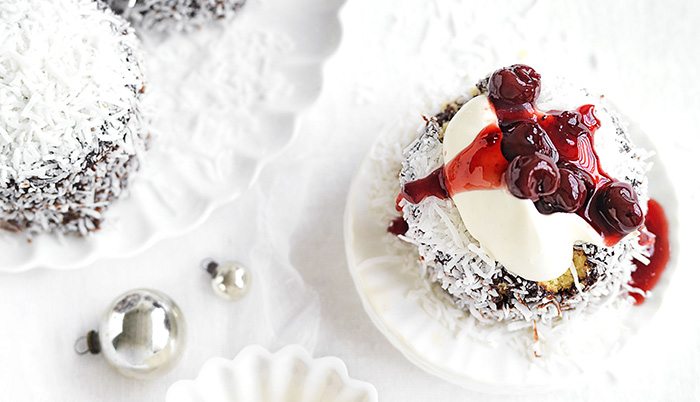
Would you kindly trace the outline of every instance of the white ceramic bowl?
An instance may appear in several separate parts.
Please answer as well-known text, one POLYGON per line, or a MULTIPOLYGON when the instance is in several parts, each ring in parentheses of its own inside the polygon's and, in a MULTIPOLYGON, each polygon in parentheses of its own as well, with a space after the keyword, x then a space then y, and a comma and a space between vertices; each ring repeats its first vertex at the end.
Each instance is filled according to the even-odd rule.
MULTIPOLYGON (((603 372, 607 361, 658 310, 675 268, 675 258, 671 259, 660 281, 653 291, 653 297, 623 313, 618 309, 608 308, 586 316, 580 316, 568 323, 566 337, 556 337, 557 351, 536 359, 524 344, 533 343, 532 327, 514 332, 488 330, 450 303, 442 290, 431 285, 422 277, 415 249, 386 231, 392 214, 396 215, 393 202, 399 189, 398 177, 402 148, 416 137, 411 132, 391 131, 378 139, 357 173, 348 198, 345 219, 345 240, 349 269, 367 314, 387 339, 413 363, 427 372, 458 385, 485 393, 516 394, 549 391, 570 386, 580 386, 585 376, 603 372)), ((664 169, 663 160, 657 157, 649 176, 651 197, 660 201, 666 210, 670 226, 672 255, 677 255, 679 244, 674 230, 678 227, 677 202, 672 184, 664 169)), ((638 128, 630 126, 635 144, 654 151, 653 144, 638 128)))
POLYGON ((108 212, 102 230, 87 238, 60 238, 50 235, 39 235, 30 242, 22 235, 0 232, 0 272, 17 272, 37 267, 60 269, 80 268, 99 259, 131 256, 144 250, 160 240, 188 232, 203 222, 215 208, 240 196, 252 185, 268 161, 277 156, 295 136, 298 116, 319 96, 322 85, 322 65, 340 42, 341 30, 337 15, 343 0, 276 0, 254 1, 250 0, 236 18, 187 34, 175 34, 165 38, 143 33, 147 79, 147 101, 152 111, 154 141, 144 160, 142 171, 134 178, 130 196, 115 203, 108 212))
POLYGON ((348 375, 346 367, 340 359, 333 357, 313 358, 300 346, 290 345, 273 354, 259 346, 249 346, 244 349, 232 360, 214 358, 206 362, 195 380, 184 380, 176 382, 167 390, 166 402, 378 402, 376 389, 370 384, 352 379, 348 375))

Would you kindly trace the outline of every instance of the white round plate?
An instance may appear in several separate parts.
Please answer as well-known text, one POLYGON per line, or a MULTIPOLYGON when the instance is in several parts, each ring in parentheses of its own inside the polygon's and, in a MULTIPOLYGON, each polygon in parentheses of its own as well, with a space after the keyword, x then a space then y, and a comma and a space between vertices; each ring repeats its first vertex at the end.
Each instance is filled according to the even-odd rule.
POLYGON ((162 239, 182 234, 196 227, 217 207, 238 197, 251 186, 263 167, 293 139, 297 118, 318 96, 322 87, 322 63, 337 47, 341 34, 337 13, 344 0, 249 0, 236 18, 190 33, 159 37, 152 33, 143 32, 147 81, 147 101, 152 113, 154 142, 144 159, 141 171, 135 176, 129 196, 117 202, 108 212, 102 230, 86 238, 62 238, 52 235, 38 235, 29 242, 22 234, 0 233, 0 271, 17 272, 36 267, 66 269, 82 267, 102 258, 127 257, 140 252, 162 239))
MULTIPOLYGON (((442 290, 429 285, 420 272, 417 254, 412 247, 386 231, 391 215, 396 216, 393 201, 399 189, 398 176, 402 148, 415 138, 411 133, 387 132, 373 147, 354 180, 348 199, 345 216, 345 240, 349 269, 366 312, 377 327, 408 360, 429 373, 466 388, 486 393, 507 394, 542 392, 582 383, 582 376, 602 372, 607 359, 619 349, 658 310, 675 268, 673 256, 652 296, 642 304, 623 311, 611 307, 586 316, 579 316, 558 328, 568 328, 564 340, 562 334, 553 331, 545 342, 553 342, 550 354, 545 343, 542 357, 535 357, 527 346, 533 343, 532 327, 510 332, 501 326, 500 331, 491 331, 449 303, 442 290)), ((672 256, 678 252, 678 240, 673 230, 678 227, 677 206, 675 192, 659 157, 654 157, 654 166, 649 175, 651 197, 660 201, 665 208, 670 223, 672 256)), ((646 136, 636 135, 632 140, 649 151, 655 149, 646 136)), ((635 134, 642 131, 630 127, 635 134)))
POLYGON ((378 402, 376 389, 370 384, 349 378, 345 364, 339 359, 334 357, 326 357, 314 359, 300 346, 293 345, 285 347, 274 354, 259 346, 248 346, 239 353, 234 360, 215 358, 206 362, 195 380, 184 380, 174 383, 167 391, 166 402, 222 402, 226 401, 247 402, 378 402))

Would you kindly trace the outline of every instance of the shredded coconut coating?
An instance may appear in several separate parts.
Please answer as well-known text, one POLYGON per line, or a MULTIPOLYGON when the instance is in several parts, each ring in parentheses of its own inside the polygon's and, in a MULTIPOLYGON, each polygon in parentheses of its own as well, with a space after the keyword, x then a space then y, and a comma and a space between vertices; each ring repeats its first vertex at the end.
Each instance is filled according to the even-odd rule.
POLYGON ((133 25, 140 28, 161 32, 180 31, 188 31, 199 28, 212 21, 231 18, 237 14, 244 4, 246 0, 104 0, 115 12, 128 18, 133 25))
MULTIPOLYGON (((548 324, 574 311, 578 313, 612 302, 630 302, 629 291, 636 291, 627 284, 634 269, 633 258, 648 256, 648 250, 638 244, 638 233, 630 235, 611 248, 600 248, 590 244, 576 244, 574 248, 583 251, 591 267, 588 276, 579 281, 573 274, 575 286, 565 292, 551 293, 536 283, 510 273, 481 248, 478 241, 472 237, 462 221, 453 200, 429 197, 416 205, 401 200, 403 215, 409 226, 408 232, 400 238, 417 246, 428 280, 440 286, 459 308, 482 322, 540 322, 548 324)), ((469 97, 447 105, 438 115, 428 118, 417 139, 404 150, 404 159, 400 176, 400 185, 424 177, 444 164, 441 143, 444 125, 469 97)), ((614 134, 607 145, 614 148, 615 160, 604 159, 606 171, 618 179, 630 183, 638 194, 640 202, 645 208, 648 200, 646 178, 649 165, 646 152, 633 146, 622 121, 607 108, 603 111, 609 117, 606 123, 614 125, 614 134)), ((485 92, 485 83, 481 82, 472 95, 485 92)))
POLYGON ((139 167, 139 158, 145 149, 148 136, 142 116, 141 103, 145 87, 138 40, 126 21, 115 15, 103 4, 90 0, 5 0, 0 3, 0 127, 0 228, 32 235, 42 232, 85 235, 99 228, 104 218, 105 209, 125 192, 131 175, 139 167))

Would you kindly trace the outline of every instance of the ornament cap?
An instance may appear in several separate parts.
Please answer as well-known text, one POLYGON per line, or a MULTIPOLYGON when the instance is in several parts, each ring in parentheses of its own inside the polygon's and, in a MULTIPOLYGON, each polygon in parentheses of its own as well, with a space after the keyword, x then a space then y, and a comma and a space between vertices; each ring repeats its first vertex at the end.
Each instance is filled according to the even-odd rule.
POLYGON ((74 345, 74 349, 76 353, 80 355, 84 355, 88 353, 93 354, 99 354, 101 351, 101 345, 99 341, 99 335, 97 331, 91 330, 86 335, 81 337, 77 339, 74 345))
POLYGON ((216 276, 218 271, 219 263, 212 259, 207 259, 202 262, 202 265, 204 269, 212 278, 216 276))

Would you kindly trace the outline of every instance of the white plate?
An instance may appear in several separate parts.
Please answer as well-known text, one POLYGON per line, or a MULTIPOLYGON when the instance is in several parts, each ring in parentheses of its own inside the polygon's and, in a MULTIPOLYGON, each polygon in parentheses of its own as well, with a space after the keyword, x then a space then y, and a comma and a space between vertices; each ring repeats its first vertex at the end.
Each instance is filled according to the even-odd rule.
POLYGON ((273 354, 259 346, 248 346, 239 353, 234 360, 215 358, 206 362, 195 380, 184 380, 174 383, 168 390, 165 402, 222 402, 226 401, 247 402, 378 402, 376 389, 370 384, 349 378, 345 364, 339 359, 334 357, 312 358, 304 348, 292 344, 273 354))
MULTIPOLYGON (((486 393, 511 394, 546 391, 571 385, 581 386, 582 376, 602 372, 607 359, 658 310, 675 268, 675 258, 671 260, 652 297, 639 306, 632 307, 626 313, 613 309, 603 310, 586 317, 582 316, 562 327, 568 330, 566 339, 551 338, 548 342, 561 342, 563 346, 542 358, 535 358, 521 346, 532 341, 532 329, 517 331, 511 335, 495 339, 496 333, 474 324, 474 320, 446 302, 443 291, 430 286, 421 276, 415 250, 386 231, 393 208, 393 200, 398 191, 398 174, 402 147, 413 139, 411 133, 389 132, 374 145, 357 173, 348 198, 345 219, 345 240, 349 269, 367 314, 389 341, 413 363, 429 373, 464 387, 486 393)), ((654 168, 649 176, 651 197, 660 201, 666 210, 671 230, 672 256, 678 253, 678 242, 674 230, 678 227, 677 204, 674 191, 660 159, 656 156, 654 168)), ((655 149, 646 136, 637 135, 632 140, 649 150, 655 149)), ((631 127, 633 134, 641 131, 631 127)))
POLYGON ((102 258, 127 257, 140 252, 162 239, 182 234, 196 227, 217 207, 238 197, 251 186, 267 162, 279 153, 293 138, 298 116, 320 95, 323 62, 337 47, 341 34, 337 13, 344 0, 250 0, 235 19, 188 34, 159 38, 146 34, 144 40, 148 87, 148 103, 152 110, 155 139, 144 161, 143 169, 135 178, 130 196, 118 202, 109 210, 102 230, 87 238, 61 238, 51 235, 36 236, 30 243, 21 235, 0 232, 0 271, 17 272, 37 267, 66 269, 82 267, 102 258))

